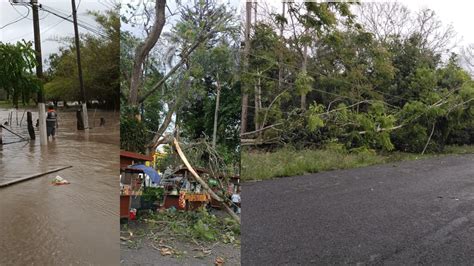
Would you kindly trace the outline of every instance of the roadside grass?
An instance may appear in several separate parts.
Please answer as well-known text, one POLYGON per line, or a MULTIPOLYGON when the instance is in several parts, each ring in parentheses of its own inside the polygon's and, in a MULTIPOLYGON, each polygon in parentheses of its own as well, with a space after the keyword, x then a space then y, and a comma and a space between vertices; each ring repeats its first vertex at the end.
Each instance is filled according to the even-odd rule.
MULTIPOLYGON (((0 100, 0 108, 9 109, 13 108, 13 106, 12 102, 4 100, 0 100)), ((20 104, 19 103, 19 108, 23 109, 26 108, 33 108, 37 106, 33 103, 30 103, 26 105, 20 104)))
POLYGON ((309 149, 297 150, 291 147, 285 147, 273 152, 253 151, 243 150, 241 156, 241 177, 243 181, 250 181, 271 179, 277 177, 294 176, 331 170, 354 168, 386 163, 410 160, 414 160, 436 156, 444 154, 463 154, 474 153, 474 145, 467 145, 463 146, 447 146, 442 154, 427 154, 423 155, 403 152, 377 153, 372 150, 357 150, 349 152, 342 148, 338 147, 328 147, 324 149, 309 149))

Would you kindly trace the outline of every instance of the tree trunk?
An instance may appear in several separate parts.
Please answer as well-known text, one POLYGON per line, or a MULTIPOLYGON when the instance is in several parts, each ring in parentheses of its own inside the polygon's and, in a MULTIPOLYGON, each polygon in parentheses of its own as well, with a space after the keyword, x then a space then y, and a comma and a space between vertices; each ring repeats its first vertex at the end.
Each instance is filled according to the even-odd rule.
MULTIPOLYGON (((303 48, 303 57, 302 68, 302 72, 306 74, 307 72, 307 45, 305 44, 303 48)), ((301 108, 302 110, 306 110, 306 98, 307 92, 302 92, 301 97, 301 108)))
MULTIPOLYGON (((280 43, 279 60, 278 79, 278 90, 280 91, 282 90, 283 74, 283 69, 282 65, 283 63, 283 59, 284 41, 283 30, 284 32, 284 22, 282 21, 280 25, 280 43)), ((285 3, 286 2, 282 1, 282 15, 281 13, 282 19, 283 19, 285 15, 285 3)))
POLYGON ((130 92, 129 96, 128 103, 133 106, 137 105, 138 101, 138 97, 139 89, 143 75, 143 65, 145 61, 147 56, 158 40, 160 36, 164 26, 166 18, 165 17, 166 0, 156 0, 155 7, 155 20, 149 34, 144 41, 144 42, 137 46, 135 53, 134 61, 132 70, 130 86, 130 92))
MULTIPOLYGON (((257 130, 261 127, 259 125, 259 121, 258 117, 260 112, 259 103, 259 77, 254 87, 254 122, 255 130, 257 130)), ((258 75, 260 75, 260 72, 257 70, 258 75)))
MULTIPOLYGON (((217 90, 216 101, 214 117, 213 133, 212 142, 212 146, 214 150, 216 148, 217 134, 218 116, 218 114, 220 106, 220 99, 221 87, 219 82, 217 79, 217 90)), ((217 78, 218 80, 218 75, 217 78)))
MULTIPOLYGON (((243 70, 248 72, 249 68, 249 63, 250 41, 250 34, 251 20, 251 16, 252 2, 246 2, 246 22, 244 35, 245 39, 245 42, 243 58, 243 70)), ((242 89, 242 97, 241 120, 241 134, 247 132, 248 110, 248 93, 244 85, 242 89)))

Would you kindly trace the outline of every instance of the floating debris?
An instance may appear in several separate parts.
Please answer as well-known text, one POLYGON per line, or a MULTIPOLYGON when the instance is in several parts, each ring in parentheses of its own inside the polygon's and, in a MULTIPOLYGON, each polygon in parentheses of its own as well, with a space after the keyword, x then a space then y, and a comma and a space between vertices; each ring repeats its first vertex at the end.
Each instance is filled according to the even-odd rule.
POLYGON ((52 184, 55 185, 62 185, 69 184, 71 183, 60 176, 58 175, 53 179, 52 184))

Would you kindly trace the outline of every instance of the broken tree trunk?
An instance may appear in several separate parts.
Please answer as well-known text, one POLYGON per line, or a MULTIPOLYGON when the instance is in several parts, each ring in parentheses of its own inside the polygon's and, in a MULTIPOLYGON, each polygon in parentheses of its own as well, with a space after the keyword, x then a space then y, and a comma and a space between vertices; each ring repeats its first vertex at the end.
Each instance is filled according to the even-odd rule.
POLYGON ((173 143, 175 147, 178 154, 183 162, 194 177, 201 185, 205 190, 209 192, 210 196, 214 199, 220 202, 228 214, 240 224, 240 220, 239 216, 234 213, 221 197, 218 196, 215 192, 211 190, 207 183, 200 177, 191 165, 185 156, 181 149, 177 140, 173 138, 173 143))

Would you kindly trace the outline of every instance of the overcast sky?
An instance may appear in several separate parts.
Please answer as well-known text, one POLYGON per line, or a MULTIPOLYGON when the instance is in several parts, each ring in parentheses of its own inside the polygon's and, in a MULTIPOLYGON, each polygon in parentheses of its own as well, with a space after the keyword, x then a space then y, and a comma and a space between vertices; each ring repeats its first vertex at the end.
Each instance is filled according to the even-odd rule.
MULTIPOLYGON (((5 43, 14 43, 23 39, 27 41, 34 41, 33 31, 32 12, 31 8, 20 5, 16 5, 12 6, 8 0, 0 0, 0 41, 5 43), (10 22, 12 24, 7 26, 10 22)), ((59 37, 74 36, 74 29, 72 23, 40 9, 39 13, 43 59, 47 59, 50 54, 57 52, 61 44, 53 39, 59 37)), ((88 10, 101 11, 107 10, 111 6, 110 1, 104 0, 76 0, 76 5, 78 5, 78 20, 96 26, 96 24, 92 17, 86 14, 88 10)), ((72 14, 71 0, 37 0, 41 4, 46 8, 66 17, 72 14)), ((84 33, 89 32, 79 26, 79 32, 84 33)))
MULTIPOLYGON (((460 45, 465 45, 474 43, 474 30, 472 30, 472 25, 474 20, 472 12, 474 7, 474 1, 470 0, 457 0, 453 1, 435 0, 379 0, 362 0, 362 2, 393 2, 397 1, 408 7, 411 11, 416 12, 423 8, 429 8, 435 11, 436 15, 441 19, 444 25, 452 24, 457 34, 457 36, 460 40, 460 45)), ((275 11, 281 12, 281 2, 276 0, 259 0, 260 5, 268 5, 275 8, 275 11)), ((246 9, 244 8, 246 1, 242 1, 240 4, 242 12, 246 9)), ((297 2, 301 2, 301 0, 296 0, 297 2)), ((244 17, 244 13, 240 14, 244 17)), ((322 2, 318 0, 317 2, 322 2)))
MULTIPOLYGON (((470 43, 474 43, 474 30, 471 29, 473 21, 472 12, 474 5, 473 1, 465 0, 448 1, 436 0, 398 0, 414 11, 427 7, 435 11, 445 24, 451 23, 458 34, 462 39, 460 44, 465 45, 470 43)), ((12 6, 8 0, 0 0, 0 41, 5 42, 15 42, 23 39, 33 41, 33 37, 32 14, 31 9, 20 5, 12 6), (6 25, 19 19, 25 17, 17 22, 7 26, 6 25)), ((44 11, 39 11, 43 56, 46 60, 51 53, 57 52, 61 44, 54 40, 54 38, 68 36, 73 36, 73 27, 71 23, 55 16, 44 11)), ((76 4, 79 4, 78 13, 79 20, 81 20, 88 24, 96 25, 91 17, 85 13, 89 10, 94 10, 103 11, 110 7, 111 0, 76 0, 76 4)), ((70 0, 39 0, 39 3, 66 16, 71 15, 71 5, 70 0)), ((121 3, 137 3, 139 0, 122 0, 121 3)), ((238 6, 237 0, 230 0, 232 6, 238 6)), ((79 27, 79 31, 83 33, 88 31, 79 27)), ((124 28, 130 28, 124 25, 124 28)))
POLYGON ((453 1, 435 0, 398 0, 412 10, 418 10, 425 7, 434 10, 435 12, 445 24, 452 24, 455 30, 462 39, 461 44, 464 45, 474 43, 474 31, 472 27, 474 20, 473 15, 474 1, 470 0, 457 0, 453 1))

